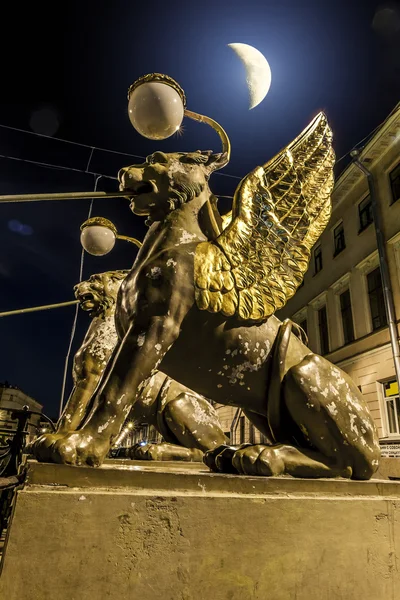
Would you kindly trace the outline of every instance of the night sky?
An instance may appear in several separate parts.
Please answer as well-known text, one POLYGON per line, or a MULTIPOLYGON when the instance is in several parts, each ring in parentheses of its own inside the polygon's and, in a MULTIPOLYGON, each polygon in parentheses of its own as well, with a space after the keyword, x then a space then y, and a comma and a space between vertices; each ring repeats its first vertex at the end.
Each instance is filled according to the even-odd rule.
MULTIPOLYGON (((267 160, 293 139, 320 109, 326 111, 335 135, 335 148, 338 158, 345 154, 384 119, 400 98, 400 4, 362 0, 297 0, 165 2, 102 1, 72 0, 66 3, 32 3, 22 10, 19 2, 2 14, 0 124, 88 145, 84 147, 0 127, 0 194, 93 190, 95 176, 85 173, 93 146, 141 157, 158 150, 168 151, 206 149, 220 150, 219 140, 210 127, 184 120, 184 135, 156 143, 138 136, 127 118, 127 87, 140 76, 157 70, 173 77, 185 88, 189 109, 211 116, 225 126, 232 143, 232 160, 225 170, 213 176, 210 185, 216 194, 232 195, 239 180, 222 174, 241 177, 267 160), (249 112, 244 68, 226 44, 234 42, 250 43, 265 55, 272 69, 272 87, 263 103, 249 112), (76 169, 46 168, 4 156, 76 169)), ((72 286, 78 281, 80 256, 79 225, 87 218, 89 200, 0 205, 0 311, 65 301, 73 298, 72 286)), ((64 365, 74 313, 73 307, 0 319, 0 381, 8 380, 42 403, 48 416, 57 417, 64 365)), ((143 237, 146 229, 141 219, 131 214, 125 199, 94 202, 93 214, 109 217, 123 234, 143 237)), ((85 256, 84 279, 92 273, 131 266, 137 251, 121 241, 110 255, 100 258, 85 256)), ((88 171, 115 177, 120 167, 140 161, 134 156, 94 150, 88 171)), ((74 349, 80 344, 89 319, 83 312, 79 317, 74 349)), ((116 190, 116 180, 102 178, 97 189, 116 190)))

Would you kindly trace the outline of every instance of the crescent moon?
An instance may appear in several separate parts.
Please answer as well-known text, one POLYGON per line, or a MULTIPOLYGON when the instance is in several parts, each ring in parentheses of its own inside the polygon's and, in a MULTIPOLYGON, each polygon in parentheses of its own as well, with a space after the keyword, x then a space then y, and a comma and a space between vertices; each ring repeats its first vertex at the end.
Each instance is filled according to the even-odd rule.
POLYGON ((250 98, 250 103, 249 110, 253 109, 264 99, 268 92, 271 84, 271 70, 268 62, 262 53, 255 48, 249 45, 241 43, 232 43, 228 45, 237 55, 245 66, 246 72, 246 77, 250 98))

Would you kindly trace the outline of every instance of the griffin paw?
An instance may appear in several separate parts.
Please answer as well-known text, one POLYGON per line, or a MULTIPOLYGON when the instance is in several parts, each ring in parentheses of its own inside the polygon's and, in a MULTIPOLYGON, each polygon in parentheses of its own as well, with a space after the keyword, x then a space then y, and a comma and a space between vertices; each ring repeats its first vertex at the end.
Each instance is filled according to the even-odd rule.
POLYGON ((228 473, 232 473, 237 474, 238 472, 232 463, 233 457, 238 448, 223 444, 212 450, 207 451, 204 455, 203 461, 211 470, 215 472, 228 473))
POLYGON ((46 434, 42 436, 35 443, 33 450, 35 457, 42 462, 51 462, 63 464, 78 465, 100 466, 103 462, 109 450, 109 442, 100 440, 88 432, 81 430, 67 434, 46 434))
POLYGON ((131 458, 138 460, 157 461, 162 460, 162 451, 159 445, 155 444, 148 443, 143 445, 139 444, 134 447, 131 453, 131 458))
POLYGON ((250 445, 246 447, 238 449, 235 453, 232 459, 232 464, 238 473, 248 475, 275 476, 284 474, 285 470, 285 463, 279 454, 279 449, 272 447, 259 444, 260 445, 250 445))

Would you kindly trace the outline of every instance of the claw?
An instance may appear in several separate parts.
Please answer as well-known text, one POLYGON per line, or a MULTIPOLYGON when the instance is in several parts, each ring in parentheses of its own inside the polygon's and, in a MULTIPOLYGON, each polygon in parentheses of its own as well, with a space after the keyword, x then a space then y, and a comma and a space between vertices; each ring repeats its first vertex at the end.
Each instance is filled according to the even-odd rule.
POLYGON ((223 444, 214 449, 209 451, 205 453, 203 460, 204 462, 212 471, 217 472, 230 473, 237 474, 238 471, 233 467, 232 463, 232 459, 237 449, 237 448, 229 446, 223 444))

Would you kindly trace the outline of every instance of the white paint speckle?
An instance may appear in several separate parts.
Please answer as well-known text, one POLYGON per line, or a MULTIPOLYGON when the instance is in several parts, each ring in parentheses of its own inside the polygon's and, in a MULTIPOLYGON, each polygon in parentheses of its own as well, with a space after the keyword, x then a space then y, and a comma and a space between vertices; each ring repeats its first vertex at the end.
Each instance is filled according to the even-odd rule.
POLYGON ((143 334, 139 334, 137 338, 137 344, 139 347, 143 346, 143 345, 145 341, 145 337, 146 337, 144 333, 143 334))
POLYGON ((327 408, 331 415, 336 416, 338 413, 338 411, 335 403, 332 401, 331 403, 326 405, 327 408))
POLYGON ((126 395, 125 393, 123 394, 122 395, 119 399, 118 399, 116 404, 119 405, 120 405, 123 399, 126 395))
POLYGON ((157 279, 161 277, 162 271, 160 267, 156 266, 151 268, 149 273, 145 274, 147 275, 145 276, 151 279, 157 279))
POLYGON ((358 435, 359 434, 357 426, 354 424, 356 419, 356 415, 352 413, 349 414, 350 423, 350 427, 351 431, 355 433, 358 437, 358 435))
POLYGON ((107 421, 104 425, 100 425, 97 430, 99 434, 103 432, 106 428, 107 429, 110 423, 110 421, 107 421))
POLYGON ((192 242, 196 240, 197 238, 197 234, 193 233, 191 233, 183 229, 182 228, 182 233, 179 242, 180 244, 184 244, 192 242))
POLYGON ((115 328, 114 314, 113 314, 103 319, 98 319, 99 323, 91 338, 87 349, 88 353, 95 357, 99 362, 105 366, 118 340, 117 334, 115 328))

